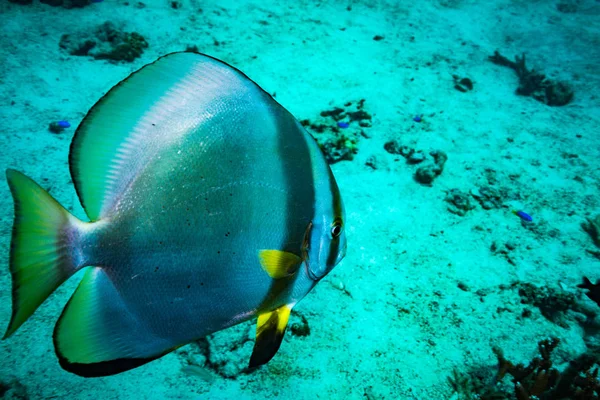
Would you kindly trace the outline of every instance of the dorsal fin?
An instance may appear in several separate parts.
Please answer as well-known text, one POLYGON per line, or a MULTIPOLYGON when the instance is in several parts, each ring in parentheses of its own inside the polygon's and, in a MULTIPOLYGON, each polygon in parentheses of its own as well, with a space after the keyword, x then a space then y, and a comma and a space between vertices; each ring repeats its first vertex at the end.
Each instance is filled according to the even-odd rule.
POLYGON ((242 98, 250 92, 254 94, 258 91, 268 95, 240 71, 220 61, 198 53, 182 52, 167 55, 135 72, 114 87, 92 107, 76 131, 70 150, 70 167, 73 180, 81 202, 89 218, 93 221, 100 219, 118 202, 119 197, 163 145, 175 143, 210 117, 210 109, 233 97, 242 98))

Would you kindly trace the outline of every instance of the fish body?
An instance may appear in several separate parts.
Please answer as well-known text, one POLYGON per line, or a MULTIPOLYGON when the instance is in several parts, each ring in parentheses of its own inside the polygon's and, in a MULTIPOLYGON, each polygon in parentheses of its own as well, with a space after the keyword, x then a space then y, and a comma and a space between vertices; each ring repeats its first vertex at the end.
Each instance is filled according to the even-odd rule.
POLYGON ((533 219, 530 215, 525 212, 521 210, 517 211, 513 211, 514 214, 518 216, 523 220, 527 222, 532 222, 533 220, 533 219))
POLYGON ((6 335, 10 336, 57 286, 79 269, 88 267, 83 279, 55 327, 54 344, 62 367, 81 376, 101 376, 117 373, 142 365, 194 340, 257 316, 257 339, 249 366, 258 366, 268 361, 279 347, 291 309, 345 256, 344 209, 335 180, 315 141, 286 110, 241 72, 215 59, 195 53, 174 53, 142 68, 108 92, 89 112, 76 132, 71 148, 70 165, 75 186, 90 222, 80 221, 69 214, 35 183, 16 171, 8 170, 7 178, 15 199, 15 225, 11 255, 11 270, 13 277, 13 316, 6 335), (43 223, 27 215, 50 215, 43 223), (32 283, 23 278, 34 273, 36 277, 32 283), (42 231, 47 241, 34 240, 42 231), (31 243, 51 247, 41 249, 31 243))

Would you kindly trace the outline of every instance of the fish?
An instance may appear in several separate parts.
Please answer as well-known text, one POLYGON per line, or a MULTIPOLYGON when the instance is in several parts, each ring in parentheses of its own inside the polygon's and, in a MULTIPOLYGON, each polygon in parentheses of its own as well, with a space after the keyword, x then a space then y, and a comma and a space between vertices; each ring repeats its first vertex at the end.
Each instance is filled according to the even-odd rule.
POLYGON ((72 180, 88 220, 77 219, 32 179, 12 168, 5 171, 14 202, 14 219, 9 260, 12 283, 12 316, 3 339, 12 336, 58 286, 84 268, 82 280, 64 308, 54 328, 53 341, 59 364, 65 370, 85 378, 112 375, 136 368, 207 335, 256 318, 256 339, 247 368, 256 368, 268 362, 279 350, 292 308, 346 256, 345 208, 335 178, 315 140, 285 108, 239 70, 211 56, 193 52, 170 53, 134 72, 107 92, 89 111, 76 130, 70 147, 69 164, 72 180))
POLYGON ((528 222, 532 222, 533 220, 533 218, 527 213, 521 210, 517 211, 518 210, 513 210, 513 214, 517 215, 518 216, 524 221, 528 222))

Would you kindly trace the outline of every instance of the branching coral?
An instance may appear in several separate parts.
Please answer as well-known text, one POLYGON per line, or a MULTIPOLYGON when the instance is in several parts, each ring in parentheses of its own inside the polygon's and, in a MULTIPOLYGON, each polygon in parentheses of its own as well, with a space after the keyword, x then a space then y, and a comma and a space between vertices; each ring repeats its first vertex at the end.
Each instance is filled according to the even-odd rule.
POLYGON ((562 106, 567 104, 574 98, 574 92, 566 83, 549 79, 544 75, 532 69, 530 71, 526 66, 526 59, 524 53, 521 57, 517 56, 513 62, 496 51, 489 59, 493 63, 511 68, 516 72, 519 79, 519 86, 516 92, 520 95, 532 97, 539 101, 551 106, 562 106))
POLYGON ((448 380, 454 394, 454 398, 462 400, 501 400, 505 399, 530 400, 600 400, 600 381, 598 381, 598 354, 591 350, 571 361, 562 373, 555 369, 551 358, 560 341, 556 338, 548 338, 538 342, 539 356, 534 357, 527 365, 521 363, 515 364, 506 359, 502 350, 498 346, 492 349, 498 359, 498 368, 495 379, 489 378, 489 374, 477 372, 464 373, 454 370, 448 380), (502 389, 498 383, 508 376, 512 377, 513 390, 502 389))
POLYGON ((552 367, 551 355, 553 350, 558 346, 559 340, 555 338, 542 340, 538 343, 538 347, 541 357, 534 357, 528 365, 520 364, 515 365, 504 357, 503 351, 498 347, 494 347, 493 350, 498 359, 499 368, 497 377, 497 381, 501 381, 507 374, 512 376, 514 385, 515 395, 518 400, 533 400, 538 398, 548 390, 555 386, 558 380, 559 374, 558 370, 552 367))

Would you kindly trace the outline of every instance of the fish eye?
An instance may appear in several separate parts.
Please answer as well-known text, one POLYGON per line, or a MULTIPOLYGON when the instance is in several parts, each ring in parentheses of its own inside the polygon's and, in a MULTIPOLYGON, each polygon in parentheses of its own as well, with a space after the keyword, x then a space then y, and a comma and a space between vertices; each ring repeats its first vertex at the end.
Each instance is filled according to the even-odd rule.
POLYGON ((337 221, 336 221, 332 227, 331 230, 331 234, 333 238, 335 238, 339 236, 341 234, 342 230, 342 226, 341 222, 337 221))

